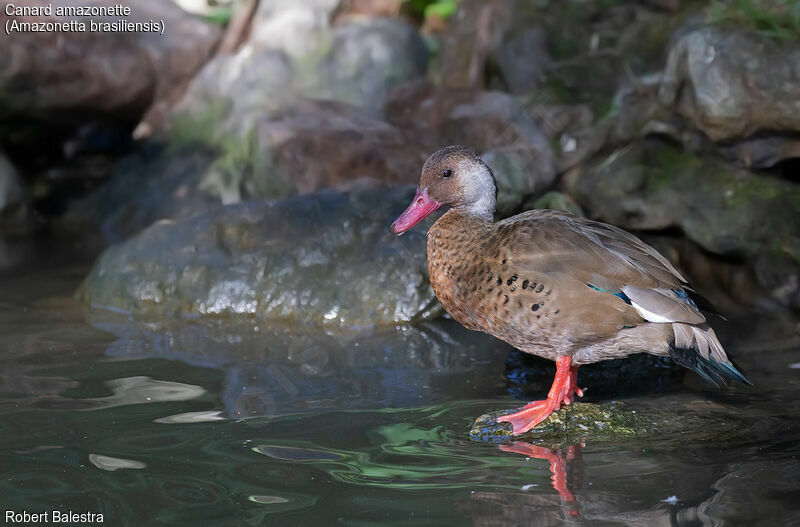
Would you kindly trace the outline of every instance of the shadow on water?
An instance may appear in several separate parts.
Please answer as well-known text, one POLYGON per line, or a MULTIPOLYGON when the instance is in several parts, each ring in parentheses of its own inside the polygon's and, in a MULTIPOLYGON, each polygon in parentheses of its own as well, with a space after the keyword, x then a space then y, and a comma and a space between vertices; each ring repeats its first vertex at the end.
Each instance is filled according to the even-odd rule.
POLYGON ((796 322, 757 318, 723 325, 719 331, 757 387, 732 387, 720 393, 694 377, 667 367, 637 385, 629 379, 640 373, 623 368, 590 370, 581 383, 600 387, 586 398, 607 404, 620 386, 625 410, 653 416, 676 416, 674 428, 617 439, 592 435, 500 444, 470 440, 471 421, 487 411, 521 405, 513 396, 526 397, 545 391, 551 372, 540 363, 525 363, 504 344, 445 320, 375 335, 284 335, 224 321, 204 325, 190 322, 137 324, 114 316, 91 314, 92 326, 68 296, 82 272, 67 268, 57 273, 33 271, 23 278, 0 278, 7 295, 0 305, 0 430, 2 437, 0 489, 6 508, 34 512, 54 509, 103 513, 108 524, 151 525, 371 524, 394 525, 787 525, 800 522, 796 501, 800 481, 798 409, 798 342, 796 322), (63 291, 62 298, 46 298, 46 290, 63 291))

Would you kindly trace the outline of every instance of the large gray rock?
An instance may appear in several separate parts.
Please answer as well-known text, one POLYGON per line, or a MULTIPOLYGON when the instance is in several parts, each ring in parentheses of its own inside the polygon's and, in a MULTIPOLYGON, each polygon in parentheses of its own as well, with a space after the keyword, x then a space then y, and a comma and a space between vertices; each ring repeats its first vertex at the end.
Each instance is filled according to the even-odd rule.
POLYGON ((193 316, 251 319, 260 324, 299 329, 368 330, 435 317, 440 310, 427 281, 424 227, 398 239, 387 229, 390 223, 407 205, 413 195, 411 187, 357 189, 347 195, 330 191, 280 201, 243 203, 214 209, 207 213, 177 221, 160 221, 123 244, 111 247, 99 259, 81 287, 80 296, 90 306, 131 313, 134 317, 193 316))
POLYGON ((775 298, 785 304, 800 306, 800 188, 792 183, 766 175, 755 175, 712 158, 704 158, 655 140, 633 143, 566 177, 568 190, 584 208, 589 216, 629 229, 640 230, 657 230, 678 227, 693 241, 715 254, 747 259, 755 270, 761 283, 770 289, 775 298))
POLYGON ((748 31, 710 26, 691 31, 678 40, 670 51, 663 77, 660 95, 665 104, 677 104, 679 112, 714 141, 745 137, 757 132, 772 131, 800 132, 800 46, 796 41, 780 42, 748 31))

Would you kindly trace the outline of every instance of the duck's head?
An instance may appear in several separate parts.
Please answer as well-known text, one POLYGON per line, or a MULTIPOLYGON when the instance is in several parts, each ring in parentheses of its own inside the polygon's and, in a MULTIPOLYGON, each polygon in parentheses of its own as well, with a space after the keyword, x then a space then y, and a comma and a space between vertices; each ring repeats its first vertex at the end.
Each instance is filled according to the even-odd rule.
POLYGON ((472 216, 483 218, 491 221, 495 210, 497 189, 494 176, 490 168, 470 149, 460 146, 449 146, 434 153, 428 158, 423 166, 420 182, 413 200, 406 210, 391 224, 391 231, 398 235, 407 231, 441 206, 448 206, 462 211, 472 216))

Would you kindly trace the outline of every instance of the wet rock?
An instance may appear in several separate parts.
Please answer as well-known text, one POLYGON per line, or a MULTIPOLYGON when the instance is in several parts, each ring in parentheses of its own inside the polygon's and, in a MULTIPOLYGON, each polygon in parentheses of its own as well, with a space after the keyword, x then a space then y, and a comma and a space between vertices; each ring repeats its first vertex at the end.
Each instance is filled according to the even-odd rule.
POLYGON ((300 100, 272 112, 251 118, 251 128, 239 129, 241 123, 213 124, 217 114, 210 114, 203 123, 188 117, 176 119, 166 145, 153 141, 141 147, 117 165, 114 176, 95 198, 95 206, 102 221, 104 232, 113 239, 130 235, 163 218, 182 218, 202 211, 214 204, 229 204, 252 198, 272 198, 312 191, 331 186, 348 186, 357 181, 368 179, 390 183, 416 183, 420 169, 428 153, 421 145, 398 129, 347 104, 321 101, 300 100))
POLYGON ((497 417, 511 413, 520 409, 494 411, 477 417, 470 430, 470 437, 474 440, 498 442, 524 441, 559 447, 566 444, 579 444, 586 440, 596 442, 635 440, 640 444, 649 440, 659 441, 663 444, 669 438, 679 438, 691 437, 696 440, 702 439, 720 441, 745 435, 750 423, 744 416, 736 413, 735 408, 718 405, 706 405, 683 401, 678 404, 670 404, 668 399, 662 399, 663 409, 645 401, 613 402, 598 404, 576 402, 563 406, 546 420, 528 432, 515 436, 511 435, 512 429, 510 423, 496 421, 497 417))
POLYGON ((498 211, 502 216, 515 210, 526 196, 543 191, 554 181, 556 173, 556 164, 550 142, 533 117, 528 114, 521 100, 502 92, 465 90, 432 86, 429 82, 420 81, 406 84, 395 89, 386 104, 386 117, 393 124, 407 131, 433 151, 445 144, 463 144, 475 149, 493 169, 499 188, 498 211))
POLYGON ((747 259, 755 271, 761 284, 771 290, 773 297, 788 305, 797 305, 797 277, 800 272, 800 188, 786 181, 766 175, 755 175, 712 158, 705 158, 655 140, 648 140, 620 149, 583 170, 572 173, 566 180, 568 190, 592 217, 632 230, 652 230, 680 227, 689 239, 716 254, 747 259))
MULTIPOLYGON (((19 127, 34 129, 42 123, 72 127, 76 121, 82 124, 100 115, 134 123, 146 112, 145 120, 153 119, 180 96, 194 74, 208 58, 220 34, 217 28, 183 11, 172 3, 155 0, 141 0, 132 5, 128 22, 148 22, 152 19, 165 21, 165 34, 142 32, 72 32, 67 40, 62 32, 19 32, 6 39, 4 52, 0 57, 0 120, 14 124, 8 128, 15 135, 23 135, 19 127)), ((46 17, 8 17, 19 22, 46 22, 46 17)), ((26 5, 46 5, 48 2, 27 2, 26 5)), ((54 6, 64 5, 68 2, 52 2, 54 6)), ((100 3, 104 5, 113 5, 112 1, 100 3)), ((2 2, 3 10, 9 2, 2 2)))
POLYGON ((659 95, 665 104, 674 104, 682 115, 714 141, 745 137, 763 131, 800 132, 800 54, 800 48, 795 41, 781 42, 745 30, 710 26, 694 30, 680 38, 670 50, 659 95))
POLYGON ((493 411, 477 418, 470 429, 470 436, 474 439, 502 442, 513 439, 529 440, 534 439, 556 439, 565 443, 580 442, 582 437, 589 435, 593 441, 634 438, 643 430, 652 429, 653 423, 649 420, 641 417, 620 404, 593 404, 574 402, 553 413, 548 419, 527 433, 512 437, 512 428, 510 423, 495 421, 498 417, 512 413, 520 409, 493 411), (563 439, 566 435, 571 439, 563 439))
POLYGON ((387 229, 391 222, 405 207, 413 194, 411 187, 380 187, 361 188, 345 194, 330 191, 278 201, 244 203, 215 209, 187 219, 158 222, 130 240, 106 250, 83 283, 79 296, 88 305, 132 314, 136 318, 151 319, 165 316, 223 318, 244 318, 257 324, 336 330, 366 330, 432 318, 441 311, 427 282, 424 227, 398 239, 387 229))

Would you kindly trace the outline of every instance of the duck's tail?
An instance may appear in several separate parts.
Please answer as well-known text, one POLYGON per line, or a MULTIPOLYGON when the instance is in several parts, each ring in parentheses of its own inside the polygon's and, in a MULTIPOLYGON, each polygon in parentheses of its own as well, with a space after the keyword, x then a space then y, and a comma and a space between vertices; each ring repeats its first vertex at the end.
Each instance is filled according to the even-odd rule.
POLYGON ((674 336, 674 341, 669 350, 670 356, 679 364, 695 371, 702 377, 718 387, 725 384, 725 377, 750 385, 753 385, 739 370, 727 355, 712 328, 707 324, 694 325, 676 322, 672 324, 674 336))

